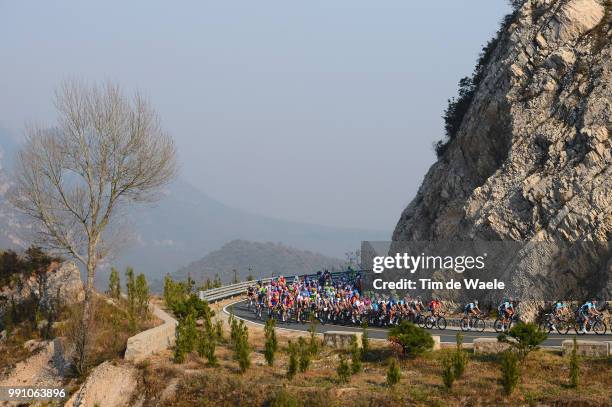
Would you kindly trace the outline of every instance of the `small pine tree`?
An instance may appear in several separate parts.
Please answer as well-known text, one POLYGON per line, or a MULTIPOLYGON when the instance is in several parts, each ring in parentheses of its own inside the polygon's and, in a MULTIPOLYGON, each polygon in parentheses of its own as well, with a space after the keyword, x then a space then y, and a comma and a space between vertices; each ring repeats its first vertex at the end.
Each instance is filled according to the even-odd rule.
POLYGON ((465 372, 468 361, 468 357, 466 352, 462 349, 463 336, 459 331, 456 335, 456 348, 455 352, 452 357, 453 361, 453 367, 454 379, 458 379, 462 378, 465 372))
POLYGON ((387 386, 392 387, 400 382, 401 376, 401 371, 399 363, 396 358, 391 358, 389 362, 389 366, 387 372, 386 378, 387 380, 387 386))
POLYGON ((121 293, 120 278, 118 270, 112 266, 111 271, 109 278, 109 282, 108 295, 116 299, 120 298, 121 293))
POLYGON ((289 380, 292 380, 295 376, 297 374, 299 362, 298 359, 298 349, 296 345, 290 341, 289 341, 288 345, 289 357, 287 376, 289 380))
POLYGON ((309 341, 308 345, 310 354, 314 357, 318 355, 319 351, 319 344, 316 337, 316 319, 312 318, 310 324, 308 331, 309 331, 309 341))
POLYGON ((194 318, 190 313, 184 318, 179 320, 176 330, 176 340, 174 358, 175 363, 183 363, 187 354, 191 352, 196 344, 198 335, 194 318))
POLYGON ((368 326, 367 322, 364 322, 362 326, 362 334, 361 338, 362 352, 362 359, 365 359, 366 355, 369 351, 370 350, 370 346, 368 330, 368 326))
POLYGON ((351 353, 351 370, 352 374, 356 374, 362 370, 362 353, 360 348, 359 348, 357 339, 354 334, 351 338, 351 343, 350 347, 351 353))
POLYGON ((340 361, 338 366, 336 370, 338 377, 338 379, 339 383, 343 383, 344 384, 349 382, 351 374, 351 368, 345 356, 344 355, 340 355, 340 361))
POLYGON ((134 284, 134 294, 135 298, 134 300, 137 313, 142 316, 146 317, 148 313, 149 295, 149 288, 145 277, 142 273, 138 275, 134 284))
POLYGON ((135 315, 136 307, 136 286, 135 281, 134 272, 133 268, 129 267, 126 270, 126 284, 128 304, 128 310, 131 316, 135 315))
POLYGON ((577 353, 577 343, 576 336, 574 336, 573 341, 573 348, 571 354, 569 366, 570 370, 569 374, 570 376, 570 387, 574 388, 578 388, 579 384, 580 371, 579 360, 577 353))
POLYGON ((507 395, 510 395, 518 383, 520 376, 520 372, 518 364, 519 359, 515 353, 511 351, 506 351, 502 353, 501 360, 501 366, 502 376, 501 380, 504 390, 507 395))
POLYGON ((275 329, 275 318, 269 318, 266 322, 264 330, 265 332, 265 348, 264 355, 267 362, 269 366, 273 366, 274 362, 275 356, 278 346, 275 329))
POLYGON ((309 348, 306 343, 305 339, 302 337, 298 337, 299 359, 299 372, 305 372, 310 365, 311 357, 309 348))
POLYGON ((240 321, 240 323, 237 332, 236 345, 235 343, 236 358, 238 361, 241 373, 244 373, 249 368, 251 364, 250 355, 251 351, 250 346, 248 342, 248 328, 244 325, 244 321, 240 321))
POLYGON ((454 359, 455 359, 454 355, 446 355, 442 360, 442 375, 443 383, 446 389, 449 390, 452 388, 453 383, 455 380, 454 363, 454 359))
POLYGON ((223 322, 221 319, 217 319, 215 325, 215 332, 216 340, 222 342, 224 341, 223 328, 223 322))

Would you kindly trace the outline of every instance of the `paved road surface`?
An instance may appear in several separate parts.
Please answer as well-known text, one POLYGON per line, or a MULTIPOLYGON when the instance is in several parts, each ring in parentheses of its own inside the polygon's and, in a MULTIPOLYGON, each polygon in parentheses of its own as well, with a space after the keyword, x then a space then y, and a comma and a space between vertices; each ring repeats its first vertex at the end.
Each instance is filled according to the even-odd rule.
MULTIPOLYGON (((233 304, 233 312, 238 317, 253 322, 263 324, 264 321, 257 320, 253 312, 248 310, 246 300, 233 304)), ((359 332, 362 329, 354 327, 328 324, 325 325, 317 324, 317 332, 322 333, 329 331, 359 332)), ((441 342, 450 342, 455 343, 455 337, 457 330, 453 328, 448 328, 445 330, 432 329, 430 332, 441 337, 441 342)), ((560 347, 563 340, 569 339, 573 339, 572 331, 567 335, 550 334, 548 339, 542 345, 560 347)), ((483 338, 485 337, 496 338, 498 334, 494 332, 463 332, 464 340, 465 343, 471 343, 474 338, 483 338)), ((290 323, 280 323, 276 327, 302 331, 308 331, 309 324, 300 324, 292 322, 290 323)), ((384 328, 369 327, 368 331, 371 338, 386 339, 388 330, 384 328)), ((608 335, 598 335, 592 334, 582 335, 577 338, 584 340, 607 341, 612 341, 612 337, 608 330, 608 335)))

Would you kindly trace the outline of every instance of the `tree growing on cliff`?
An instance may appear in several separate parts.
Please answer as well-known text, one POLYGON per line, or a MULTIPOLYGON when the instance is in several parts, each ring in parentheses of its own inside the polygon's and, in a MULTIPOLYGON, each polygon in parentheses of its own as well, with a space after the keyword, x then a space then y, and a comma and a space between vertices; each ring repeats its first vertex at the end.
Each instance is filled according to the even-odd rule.
POLYGON ((176 176, 176 153, 173 141, 162 129, 158 115, 145 98, 137 94, 131 99, 126 97, 117 85, 110 83, 100 86, 90 86, 74 81, 63 83, 55 92, 55 105, 58 114, 57 121, 52 127, 29 127, 26 132, 26 142, 18 157, 15 172, 15 184, 9 198, 17 209, 29 217, 35 234, 31 239, 42 246, 70 256, 82 265, 87 272, 83 318, 84 339, 87 340, 87 326, 92 314, 94 280, 98 264, 117 246, 119 221, 125 207, 135 203, 155 201, 159 196, 159 192, 176 176))

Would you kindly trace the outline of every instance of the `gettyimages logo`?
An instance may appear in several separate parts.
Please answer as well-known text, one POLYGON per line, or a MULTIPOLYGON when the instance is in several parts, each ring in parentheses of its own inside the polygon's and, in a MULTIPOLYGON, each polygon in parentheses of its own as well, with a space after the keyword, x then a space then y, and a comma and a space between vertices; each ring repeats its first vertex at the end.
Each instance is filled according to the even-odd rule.
POLYGON ((382 273, 386 269, 405 270, 413 274, 420 270, 452 270, 459 273, 474 269, 481 270, 485 268, 485 261, 487 253, 477 256, 437 256, 421 254, 417 256, 410 255, 407 253, 398 253, 394 256, 375 256, 372 261, 372 269, 374 273, 382 273))

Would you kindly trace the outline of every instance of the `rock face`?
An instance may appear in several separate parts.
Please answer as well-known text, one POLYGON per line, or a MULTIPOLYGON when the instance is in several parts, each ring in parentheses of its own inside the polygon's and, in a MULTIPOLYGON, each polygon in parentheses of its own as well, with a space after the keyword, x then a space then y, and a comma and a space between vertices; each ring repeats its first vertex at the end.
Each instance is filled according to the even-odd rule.
POLYGON ((84 300, 84 290, 79 269, 73 262, 65 262, 63 263, 52 263, 45 276, 46 278, 43 284, 33 275, 28 278, 24 278, 18 283, 10 287, 0 287, 0 298, 9 299, 13 298, 17 304, 30 299, 32 292, 39 299, 41 306, 45 307, 54 301, 59 297, 63 305, 67 305, 84 300))
MULTIPOLYGON (((612 97, 611 3, 601 0, 528 0, 516 12, 511 22, 502 31, 457 134, 442 157, 429 170, 416 196, 402 214, 393 235, 393 241, 420 240, 445 240, 592 241, 609 242, 612 232, 612 145, 610 136, 612 97)), ((609 296, 612 289, 610 262, 603 274, 604 294, 609 296)))

